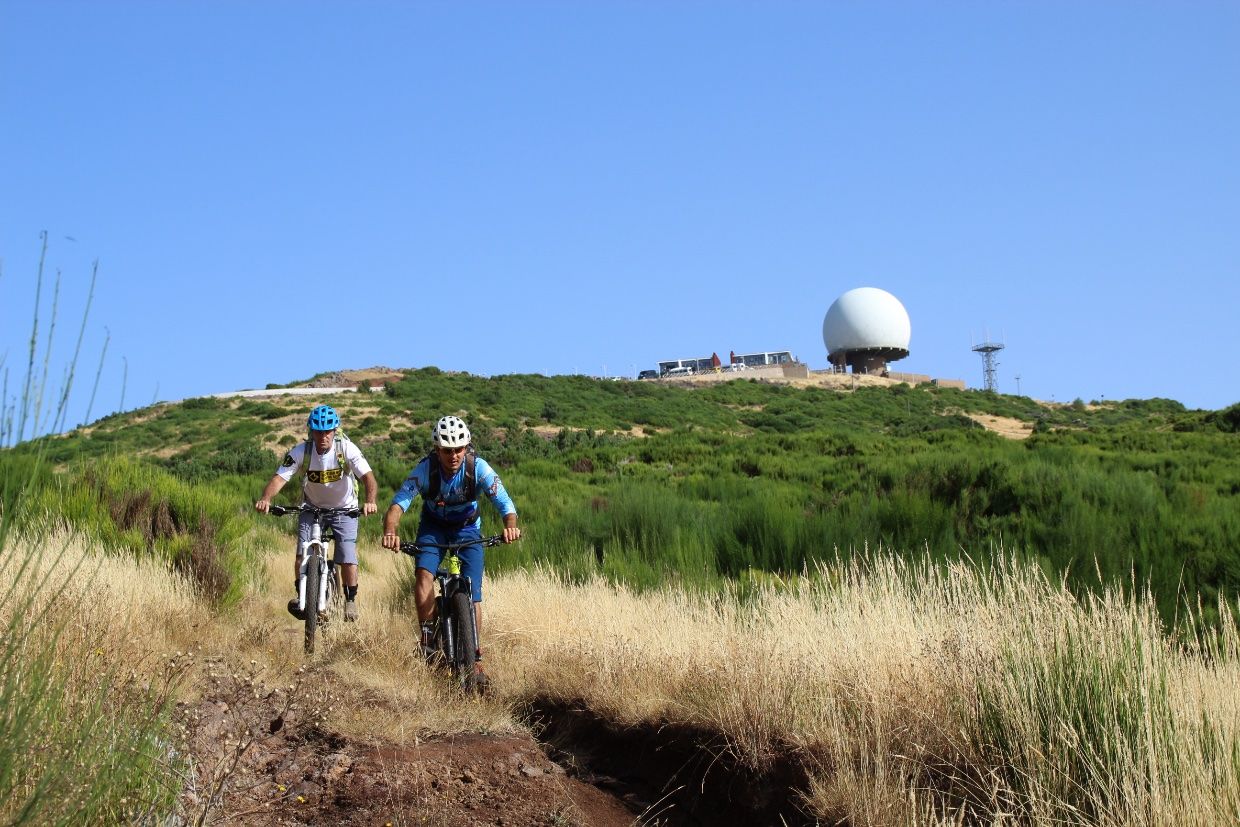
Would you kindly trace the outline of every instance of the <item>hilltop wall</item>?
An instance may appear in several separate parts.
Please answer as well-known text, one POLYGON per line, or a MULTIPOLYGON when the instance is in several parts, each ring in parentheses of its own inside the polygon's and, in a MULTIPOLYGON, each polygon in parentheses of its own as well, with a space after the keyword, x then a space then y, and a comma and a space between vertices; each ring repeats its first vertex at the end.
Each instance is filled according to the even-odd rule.
POLYGON ((915 385, 920 384, 933 384, 940 387, 950 387, 963 390, 967 387, 963 380, 933 378, 928 375, 892 372, 886 376, 835 372, 831 370, 810 371, 806 365, 799 363, 755 367, 735 372, 705 372, 691 375, 663 378, 658 381, 688 386, 743 379, 751 379, 768 382, 784 382, 799 386, 818 386, 841 390, 867 386, 891 386, 904 383, 915 385))

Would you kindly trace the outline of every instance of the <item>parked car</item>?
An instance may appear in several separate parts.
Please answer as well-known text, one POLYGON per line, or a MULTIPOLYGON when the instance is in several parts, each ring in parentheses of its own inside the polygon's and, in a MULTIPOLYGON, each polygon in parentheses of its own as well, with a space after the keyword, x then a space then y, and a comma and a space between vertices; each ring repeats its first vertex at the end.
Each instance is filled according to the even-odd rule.
POLYGON ((637 379, 641 380, 650 379, 655 379, 659 378, 659 373, 655 370, 643 370, 638 373, 637 379))
POLYGON ((723 372, 735 372, 747 370, 748 366, 742 362, 738 362, 734 363, 731 363, 723 367, 723 372))
POLYGON ((693 366, 686 366, 682 365, 668 369, 664 374, 666 376, 676 376, 691 375, 695 372, 693 366))

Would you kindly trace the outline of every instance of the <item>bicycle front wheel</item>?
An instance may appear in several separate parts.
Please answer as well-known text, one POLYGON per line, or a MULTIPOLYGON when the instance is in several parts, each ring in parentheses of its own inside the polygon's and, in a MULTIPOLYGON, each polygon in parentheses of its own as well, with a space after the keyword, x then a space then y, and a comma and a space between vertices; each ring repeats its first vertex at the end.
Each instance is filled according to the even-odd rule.
POLYGON ((314 654, 316 637, 319 618, 320 569, 318 558, 312 557, 307 567, 306 578, 305 617, 305 632, 304 649, 307 654, 314 654))
POLYGON ((473 603, 469 592, 459 591, 452 596, 448 621, 452 627, 452 651, 448 653, 454 676, 465 685, 472 681, 476 658, 477 642, 475 632, 473 603))

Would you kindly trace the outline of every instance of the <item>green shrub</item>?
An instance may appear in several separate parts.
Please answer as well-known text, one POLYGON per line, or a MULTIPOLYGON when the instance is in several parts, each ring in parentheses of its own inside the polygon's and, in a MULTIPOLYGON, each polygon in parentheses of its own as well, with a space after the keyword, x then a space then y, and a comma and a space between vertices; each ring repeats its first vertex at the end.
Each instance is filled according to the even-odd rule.
POLYGON ((18 529, 45 537, 61 531, 80 532, 111 552, 142 556, 155 555, 189 576, 205 599, 221 607, 233 604, 260 569, 250 550, 241 542, 249 527, 237 496, 173 477, 156 467, 131 460, 115 459, 75 466, 32 491, 24 508, 15 515, 18 529))
MULTIPOLYGON (((833 553, 878 544, 896 550, 929 549, 936 557, 985 560, 995 546, 1016 549, 1055 568, 1082 594, 1115 577, 1149 583, 1165 619, 1173 623, 1183 600, 1235 594, 1240 582, 1240 470, 1231 459, 1238 406, 1219 412, 1193 412, 1170 400, 1135 400, 1048 408, 1026 397, 922 386, 865 387, 846 393, 741 380, 688 389, 655 382, 601 382, 584 377, 498 376, 487 379, 426 368, 410 372, 371 398, 382 410, 359 421, 355 435, 375 471, 385 500, 429 447, 425 425, 447 411, 466 415, 481 453, 499 470, 525 519, 538 527, 551 559, 582 572, 587 565, 619 577, 628 565, 644 583, 656 580, 655 560, 677 577, 704 582, 758 568, 793 570, 833 553), (1033 437, 1016 443, 982 429, 967 413, 1014 417, 1035 424, 1033 437), (552 419, 558 431, 550 439, 528 427, 552 419), (606 514, 591 510, 597 502, 610 503, 606 514), (391 433, 394 420, 414 427, 391 433), (623 433, 635 422, 645 436, 623 433)), ((243 510, 274 468, 275 458, 257 447, 269 440, 268 410, 252 402, 231 408, 217 399, 150 411, 139 420, 118 416, 97 422, 89 439, 74 435, 46 440, 42 449, 58 464, 177 447, 160 465, 186 484, 199 484, 243 510)), ((524 551, 504 556, 522 562, 524 551)))

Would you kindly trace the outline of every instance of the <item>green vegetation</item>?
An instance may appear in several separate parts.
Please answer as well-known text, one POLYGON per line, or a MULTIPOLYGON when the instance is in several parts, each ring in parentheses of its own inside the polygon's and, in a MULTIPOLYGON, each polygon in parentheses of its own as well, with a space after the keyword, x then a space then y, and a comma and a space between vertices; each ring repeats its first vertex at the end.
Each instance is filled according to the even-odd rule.
MULTIPOLYGON (((102 589, 79 587, 95 573, 88 566, 68 566, 60 556, 46 552, 51 524, 77 528, 75 515, 60 508, 71 497, 64 478, 51 474, 43 450, 52 442, 39 440, 16 449, 0 447, 0 718, 0 821, 14 825, 55 825, 152 823, 172 809, 178 786, 179 758, 169 753, 171 697, 181 667, 175 662, 154 670, 160 679, 144 683, 117 653, 117 642, 92 623, 102 589), (45 497, 58 490, 63 495, 49 502, 45 497)), ((0 446, 21 442, 28 434, 63 424, 81 339, 62 388, 55 399, 48 400, 49 358, 61 280, 57 274, 48 337, 39 353, 39 317, 48 236, 44 232, 27 369, 19 399, 0 398, 0 446)))
MULTIPOLYGON (((14 514, 16 525, 26 534, 41 537, 65 535, 82 531, 110 552, 123 552, 137 557, 154 556, 187 575, 203 599, 216 606, 232 605, 242 594, 258 565, 246 537, 251 525, 239 514, 236 499, 207 487, 182 481, 161 469, 133 460, 106 458, 90 463, 74 464, 63 473, 44 482, 14 514)), ((6 464, 0 458, 0 472, 6 464)))
MULTIPOLYGON (((1211 607, 1240 585, 1240 468, 1231 459, 1238 406, 1219 412, 1188 411, 1174 401, 1155 399, 1049 407, 1023 397, 903 385, 845 392, 742 380, 689 389, 653 382, 610 382, 581 377, 503 376, 485 378, 427 368, 410 372, 380 393, 336 396, 346 431, 363 446, 387 496, 428 448, 428 423, 446 411, 467 415, 481 454, 499 468, 533 540, 491 556, 498 569, 543 560, 580 578, 599 572, 644 587, 671 579, 705 588, 748 571, 795 572, 874 546, 900 551, 928 549, 936 558, 987 561, 999 547, 1037 562, 1083 593, 1111 582, 1149 584, 1164 620, 1173 623, 1185 600, 1211 607), (1007 440, 980 427, 968 413, 1011 417, 1031 424, 1035 433, 1025 441, 1007 440)), ((70 490, 97 490, 101 476, 81 469, 114 456, 138 457, 151 469, 137 487, 163 486, 153 500, 175 502, 182 529, 193 526, 193 508, 208 508, 213 525, 227 525, 245 510, 283 450, 301 436, 277 421, 299 422, 309 402, 277 397, 270 401, 202 399, 106 418, 89 429, 40 442, 49 459, 66 467, 70 490)), ((123 523, 104 527, 109 515, 81 504, 63 509, 73 522, 87 521, 101 537, 137 539, 123 523)), ((123 481, 137 465, 111 470, 107 490, 134 489, 123 481)), ((192 541, 182 538, 164 553, 179 560, 192 541)), ((364 539, 378 531, 377 521, 366 521, 364 539)))

